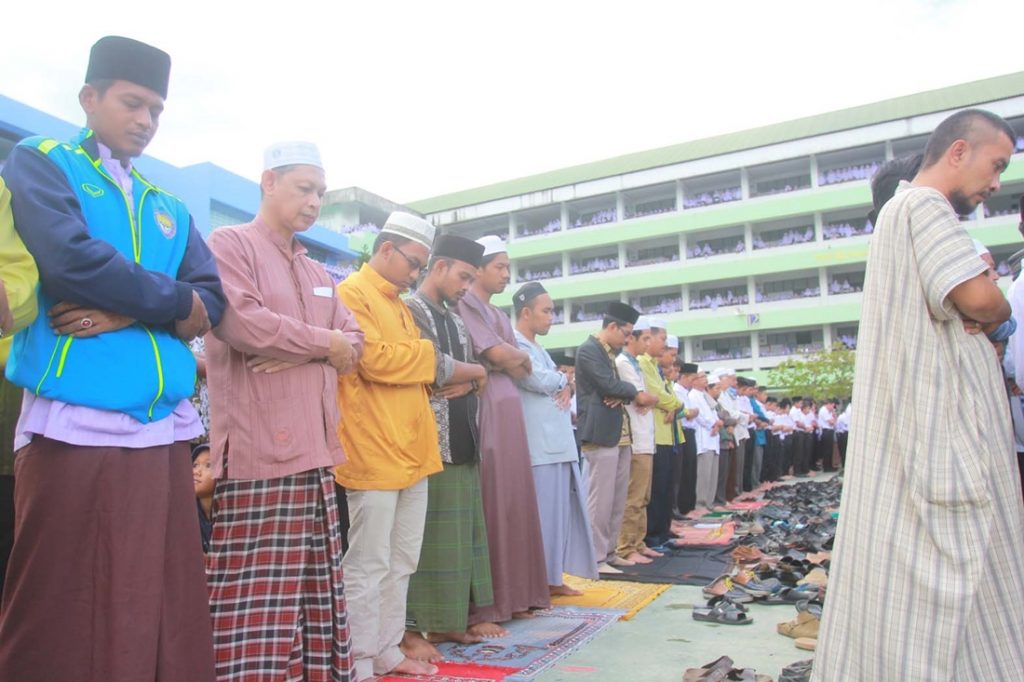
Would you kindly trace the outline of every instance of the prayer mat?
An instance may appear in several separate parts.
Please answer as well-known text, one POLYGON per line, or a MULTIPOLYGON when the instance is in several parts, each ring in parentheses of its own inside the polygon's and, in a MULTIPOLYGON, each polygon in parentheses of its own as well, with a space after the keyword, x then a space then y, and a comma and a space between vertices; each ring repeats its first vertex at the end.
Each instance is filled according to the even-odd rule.
POLYGON ((535 618, 514 620, 503 625, 510 631, 508 636, 475 644, 446 643, 437 646, 445 659, 453 663, 473 663, 477 665, 516 669, 514 673, 503 679, 507 682, 527 682, 588 642, 617 621, 624 612, 619 609, 591 610, 568 607, 553 607, 549 609, 535 611, 535 618))
POLYGON ((581 596, 552 596, 552 604, 556 606, 565 606, 589 609, 619 609, 627 611, 619 618, 625 621, 634 617, 640 610, 648 605, 669 588, 669 584, 640 583, 621 581, 613 582, 587 579, 566 575, 563 578, 565 585, 583 592, 581 596))
POLYGON ((696 585, 704 586, 728 571, 734 563, 730 555, 736 544, 732 543, 727 545, 686 546, 667 551, 664 557, 654 559, 651 564, 616 567, 622 572, 617 574, 602 574, 602 580, 627 581, 650 583, 696 585))
POLYGON ((727 505, 726 504, 727 509, 740 511, 757 510, 767 506, 768 502, 763 500, 758 501, 752 500, 735 500, 727 505))
POLYGON ((720 519, 710 519, 706 521, 703 519, 693 524, 684 524, 678 538, 671 540, 668 544, 677 547, 685 546, 728 545, 732 543, 735 532, 736 524, 731 521, 724 522, 720 519))
POLYGON ((500 682, 507 679, 509 675, 518 671, 514 668, 508 668, 475 664, 443 662, 437 665, 439 671, 434 675, 416 675, 394 674, 388 675, 378 678, 379 682, 500 682))

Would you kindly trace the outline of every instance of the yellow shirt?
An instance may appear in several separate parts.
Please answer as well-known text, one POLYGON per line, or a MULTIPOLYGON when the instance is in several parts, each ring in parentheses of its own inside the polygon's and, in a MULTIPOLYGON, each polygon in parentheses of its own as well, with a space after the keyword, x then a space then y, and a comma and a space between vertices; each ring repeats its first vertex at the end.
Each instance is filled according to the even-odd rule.
POLYGON ((400 298, 398 289, 365 263, 358 272, 351 275, 336 288, 339 298, 354 314, 364 334, 364 351, 356 371, 339 376, 338 397, 341 414, 338 433, 347 457, 346 463, 336 468, 336 479, 343 487, 359 490, 399 490, 409 487, 425 477, 442 470, 442 465, 434 416, 429 403, 427 387, 435 380, 436 357, 433 343, 422 338, 410 310, 400 298))
POLYGON ((15 229, 11 209, 11 194, 0 177, 0 278, 3 282, 6 293, 7 302, 14 319, 14 327, 2 329, 4 337, 0 337, 0 368, 5 365, 11 346, 11 336, 16 332, 28 326, 37 316, 37 295, 38 273, 34 260, 27 250, 15 229))
POLYGON ((659 371, 655 360, 649 354, 644 354, 638 357, 638 362, 641 368, 647 392, 657 397, 658 401, 655 407, 655 445, 673 445, 673 424, 675 417, 675 412, 682 407, 682 403, 674 393, 666 388, 665 382, 659 371), (666 415, 671 415, 672 419, 666 423, 666 415))

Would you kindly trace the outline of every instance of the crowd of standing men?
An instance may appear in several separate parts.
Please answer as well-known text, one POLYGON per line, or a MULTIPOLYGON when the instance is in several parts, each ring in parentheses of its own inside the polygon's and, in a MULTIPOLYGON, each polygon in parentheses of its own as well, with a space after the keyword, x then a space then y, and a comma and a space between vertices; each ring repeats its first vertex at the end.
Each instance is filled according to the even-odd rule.
MULTIPOLYGON (((401 211, 388 217, 367 263, 337 286, 295 237, 316 222, 327 183, 318 150, 310 143, 280 143, 265 151, 259 213, 250 223, 218 229, 204 242, 182 202, 149 182, 131 166, 156 133, 169 82, 170 56, 131 38, 107 37, 94 44, 80 97, 87 127, 71 142, 28 137, 11 152, 0 183, 3 361, 4 445, 14 448, 13 541, 0 604, 0 678, 23 680, 361 680, 391 673, 434 674, 439 641, 478 642, 507 634, 502 624, 549 605, 551 595, 572 594, 562 574, 594 577, 658 559, 671 539, 673 518, 720 505, 765 481, 844 463, 852 417, 850 486, 836 543, 836 581, 822 625, 824 658, 815 679, 973 679, 1013 679, 1020 666, 1019 632, 1022 572, 1007 568, 998 581, 981 577, 1010 563, 1021 528, 1021 490, 1007 463, 1013 450, 1008 410, 989 395, 1002 379, 987 339, 1008 322, 1009 308, 953 213, 996 190, 1014 140, 998 117, 971 111, 934 134, 917 180, 882 211, 875 239, 893 248, 869 263, 863 348, 874 348, 857 376, 858 412, 801 399, 777 401, 728 368, 706 373, 681 359, 665 322, 615 302, 572 359, 551 357, 537 342, 551 328, 555 306, 541 284, 527 282, 513 294, 514 320, 491 302, 509 283, 509 258, 501 239, 437 235, 431 223, 401 211), (197 517, 188 443, 205 432, 189 400, 195 388, 196 361, 186 342, 205 337, 211 443, 205 456, 215 488, 197 517), (887 563, 886 580, 911 602, 903 612, 885 608, 894 591, 870 584, 858 605, 868 548, 897 513, 906 525, 893 536, 930 562, 918 571, 887 549, 869 560, 887 563), (911 388, 909 361, 937 382, 936 396, 973 395, 980 411, 958 431, 911 388), (883 307, 882 285, 902 277, 913 296, 906 312, 883 307), (992 424, 1000 442, 974 459, 964 455, 992 424), (892 423, 874 413, 895 401, 914 406, 892 423), (884 627, 864 632, 865 614, 877 613, 884 627), (905 443, 927 446, 909 467, 905 443), (1003 593, 1012 594, 1013 617, 998 608, 1003 593), (208 544, 199 543, 203 516, 209 514, 208 544), (943 371, 955 355, 962 371, 943 371)), ((9 470, 0 470, 1 494, 10 498, 9 470)))

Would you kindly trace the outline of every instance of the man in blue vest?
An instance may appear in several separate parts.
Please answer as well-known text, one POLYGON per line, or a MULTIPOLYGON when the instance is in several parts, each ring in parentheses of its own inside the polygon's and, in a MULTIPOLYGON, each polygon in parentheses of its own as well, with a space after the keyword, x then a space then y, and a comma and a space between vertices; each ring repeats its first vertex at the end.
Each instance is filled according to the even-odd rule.
POLYGON ((131 39, 107 36, 94 44, 80 100, 88 126, 67 144, 43 137, 24 139, 10 154, 2 173, 11 193, 15 227, 39 268, 38 318, 15 336, 6 369, 7 379, 26 391, 15 435, 15 536, 0 613, 0 680, 211 681, 214 677, 211 628, 187 443, 203 431, 189 400, 195 385, 195 363, 186 343, 219 322, 225 303, 215 262, 182 202, 144 179, 131 165, 155 135, 167 92, 171 58, 164 52, 131 39))

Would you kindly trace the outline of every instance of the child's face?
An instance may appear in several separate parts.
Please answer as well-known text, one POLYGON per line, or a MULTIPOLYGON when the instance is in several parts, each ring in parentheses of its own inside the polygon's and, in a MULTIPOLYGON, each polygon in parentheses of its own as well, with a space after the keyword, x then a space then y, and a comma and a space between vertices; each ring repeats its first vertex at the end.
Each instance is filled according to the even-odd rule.
POLYGON ((208 497, 213 495, 214 489, 214 480, 212 476, 212 469, 210 458, 209 450, 204 450, 197 456, 193 462, 193 477, 195 493, 197 497, 208 497))

